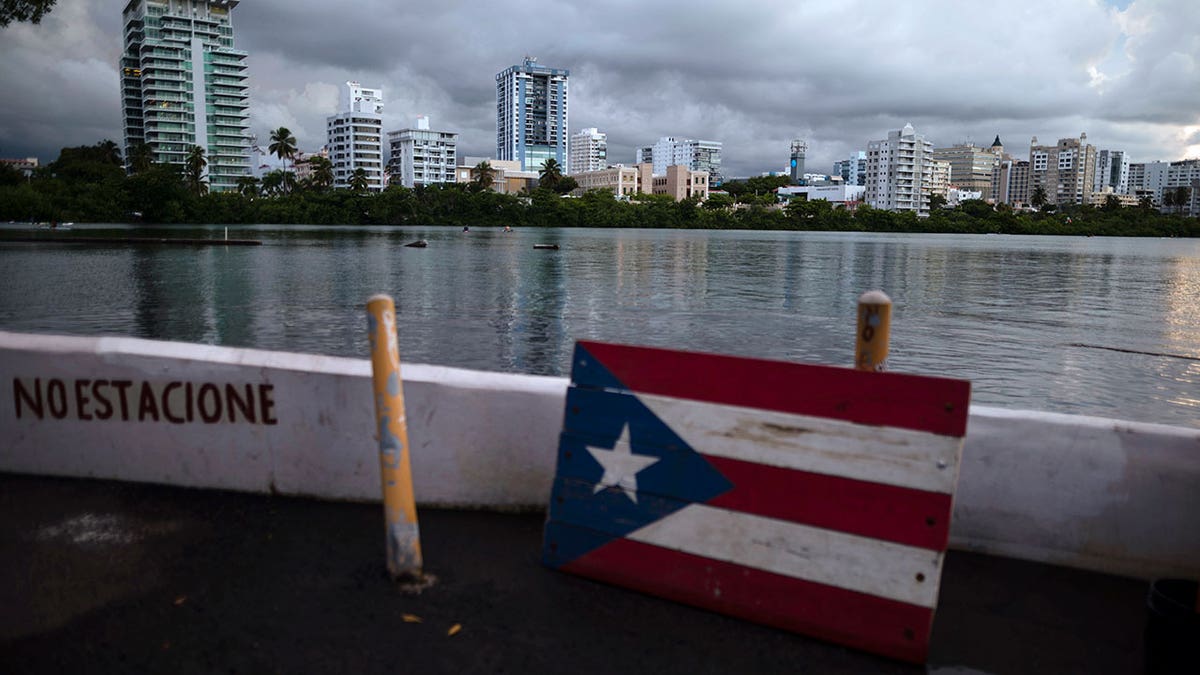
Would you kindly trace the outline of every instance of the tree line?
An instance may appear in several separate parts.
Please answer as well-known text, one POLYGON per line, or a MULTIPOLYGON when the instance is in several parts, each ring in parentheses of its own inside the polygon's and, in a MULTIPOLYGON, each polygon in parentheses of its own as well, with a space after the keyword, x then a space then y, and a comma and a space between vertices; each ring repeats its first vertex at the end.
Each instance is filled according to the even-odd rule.
POLYGON ((27 178, 13 168, 0 165, 0 221, 121 222, 220 224, 364 224, 475 227, 616 227, 958 233, 977 233, 1200 237, 1200 219, 1161 213, 1149 203, 1122 209, 1114 198, 1099 207, 1067 205, 1030 214, 977 200, 967 201, 954 208, 936 208, 928 218, 918 218, 913 212, 893 212, 862 206, 851 212, 825 201, 796 199, 779 208, 774 191, 786 177, 763 177, 725 184, 727 195, 714 195, 704 202, 692 199, 676 202, 667 195, 637 195, 625 202, 605 190, 591 191, 577 197, 567 195, 577 187, 555 162, 542 166, 540 186, 519 196, 492 191, 497 172, 486 161, 474 167, 470 183, 408 188, 392 186, 380 192, 368 192, 361 176, 346 188, 334 189, 332 168, 324 158, 295 160, 295 139, 285 127, 271 132, 270 152, 282 158, 284 166, 259 180, 244 176, 236 191, 210 192, 204 180, 204 150, 195 148, 183 166, 155 164, 147 153, 134 149, 127 171, 118 146, 112 141, 63 149, 57 159, 27 178), (311 163, 304 180, 296 180, 294 169, 297 160, 311 163))

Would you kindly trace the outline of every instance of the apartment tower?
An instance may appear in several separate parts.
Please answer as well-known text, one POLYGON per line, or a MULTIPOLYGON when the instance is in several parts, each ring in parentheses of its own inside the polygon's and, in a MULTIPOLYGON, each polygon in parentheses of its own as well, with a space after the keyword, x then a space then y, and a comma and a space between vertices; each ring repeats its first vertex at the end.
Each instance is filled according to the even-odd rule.
POLYGON ((342 86, 338 113, 327 118, 327 145, 333 167, 335 188, 348 188, 357 169, 364 169, 368 191, 381 191, 385 187, 382 133, 382 118, 383 102, 381 89, 364 88, 356 81, 349 81, 342 86))
POLYGON ((388 132, 390 158, 388 163, 390 184, 411 188, 436 184, 456 182, 457 142, 458 134, 454 132, 430 130, 428 116, 419 116, 416 121, 416 127, 388 132))
POLYGON ((865 186, 866 178, 866 153, 862 151, 858 151, 846 160, 834 162, 833 167, 832 175, 841 177, 846 185, 861 186, 865 186))
POLYGON ((721 172, 721 142, 668 137, 662 137, 652 146, 645 146, 637 149, 636 163, 649 163, 653 165, 653 175, 666 175, 668 166, 682 165, 693 171, 703 171, 709 174, 711 185, 719 185, 723 179, 721 172))
POLYGON ((1036 137, 1032 137, 1030 151, 1030 191, 1031 199, 1038 186, 1044 190, 1048 202, 1060 205, 1069 204, 1090 204, 1094 184, 1096 164, 1096 148, 1086 142, 1088 136, 1084 133, 1078 138, 1059 139, 1055 146, 1040 146, 1036 137))
POLYGON ((496 75, 497 113, 497 160, 519 162, 523 171, 538 171, 547 159, 554 158, 566 171, 568 162, 568 88, 569 70, 538 65, 536 58, 526 57, 521 65, 514 65, 496 75))
POLYGON ((245 51, 235 51, 231 11, 239 4, 238 0, 129 0, 123 9, 124 47, 119 63, 124 125, 124 154, 128 165, 142 144, 148 146, 152 162, 182 166, 194 146, 204 147, 208 188, 215 192, 235 190, 238 178, 250 175, 245 51))
POLYGON ((911 124, 907 124, 901 130, 890 132, 887 139, 869 142, 867 154, 866 190, 865 199, 871 207, 895 211, 914 211, 920 216, 927 216, 929 212, 929 195, 932 185, 934 167, 932 145, 923 135, 917 134, 911 124))
POLYGON ((1126 153, 1120 150, 1100 150, 1096 157, 1096 167, 1093 185, 1093 192, 1101 192, 1110 187, 1112 192, 1119 194, 1129 194, 1129 159, 1126 153))
POLYGON ((567 172, 573 174, 607 169, 607 136, 593 127, 584 129, 570 136, 569 157, 567 172))

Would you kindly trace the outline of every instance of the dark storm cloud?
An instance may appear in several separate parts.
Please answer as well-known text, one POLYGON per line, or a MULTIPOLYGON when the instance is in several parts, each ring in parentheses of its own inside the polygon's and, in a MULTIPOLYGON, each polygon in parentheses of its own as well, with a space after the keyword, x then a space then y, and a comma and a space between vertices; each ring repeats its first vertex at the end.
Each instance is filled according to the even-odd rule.
MULTIPOLYGON (((969 140, 986 145, 999 133, 1012 152, 1022 156, 1035 134, 1045 143, 1084 132, 1100 147, 1124 148, 1138 161, 1200 155, 1196 134, 1200 126, 1200 4, 1190 0, 1136 0, 1121 11, 1094 0, 1013 0, 987 4, 931 0, 919 3, 851 1, 834 3, 754 2, 735 3, 621 2, 396 3, 388 0, 363 0, 351 4, 297 0, 245 0, 234 12, 237 47, 250 53, 252 130, 261 137, 280 124, 291 127, 306 151, 324 144, 325 117, 335 112, 338 87, 348 79, 384 88, 386 129, 408 127, 416 114, 429 114, 434 127, 458 131, 463 155, 492 155, 495 142, 495 74, 528 54, 549 65, 571 69, 570 128, 597 127, 609 135, 610 161, 632 162, 634 149, 666 134, 722 141, 727 175, 746 175, 784 168, 790 138, 808 140, 810 170, 828 171, 831 163, 910 122, 938 146, 969 140)), ((63 0, 41 27, 11 27, 0 34, 0 72, 7 95, 0 113, 0 154, 36 154, 50 160, 62 145, 121 137, 115 61, 120 49, 120 0, 63 0)))

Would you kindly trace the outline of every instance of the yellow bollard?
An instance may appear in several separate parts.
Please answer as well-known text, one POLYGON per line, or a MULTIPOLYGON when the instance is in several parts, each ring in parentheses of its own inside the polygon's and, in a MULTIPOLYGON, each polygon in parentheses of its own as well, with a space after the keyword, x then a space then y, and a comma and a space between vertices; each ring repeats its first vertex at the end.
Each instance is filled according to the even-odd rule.
POLYGON ((387 567, 392 580, 421 578, 422 562, 417 515, 413 493, 407 432, 401 377, 394 301, 389 295, 374 295, 367 303, 369 335, 386 531, 387 567))
POLYGON ((858 310, 857 335, 855 357, 855 370, 879 372, 886 370, 890 335, 890 319, 892 304, 891 300, 881 289, 864 292, 858 299, 858 310))

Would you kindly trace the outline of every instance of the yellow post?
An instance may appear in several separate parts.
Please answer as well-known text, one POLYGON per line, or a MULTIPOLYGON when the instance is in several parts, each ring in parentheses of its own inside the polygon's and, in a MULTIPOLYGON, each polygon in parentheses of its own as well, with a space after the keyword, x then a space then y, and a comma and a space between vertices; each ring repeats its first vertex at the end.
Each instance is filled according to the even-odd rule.
POLYGON ((393 580, 421 578, 422 562, 417 515, 413 493, 407 432, 401 377, 394 301, 389 295, 374 295, 367 304, 369 336, 386 530, 387 568, 393 580))
POLYGON ((864 292, 858 299, 858 311, 857 334, 854 369, 878 372, 885 371, 889 348, 890 330, 891 300, 881 289, 864 292))

